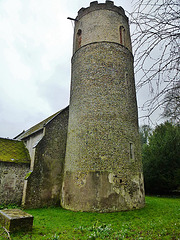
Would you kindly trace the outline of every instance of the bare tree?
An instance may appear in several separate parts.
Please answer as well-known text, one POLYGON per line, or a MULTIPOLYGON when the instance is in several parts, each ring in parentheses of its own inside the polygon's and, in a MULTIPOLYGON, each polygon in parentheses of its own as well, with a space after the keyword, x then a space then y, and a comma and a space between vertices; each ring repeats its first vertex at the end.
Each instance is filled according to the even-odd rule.
POLYGON ((164 102, 164 109, 163 114, 162 114, 164 118, 166 118, 170 120, 174 123, 180 123, 180 83, 173 88, 174 89, 169 90, 167 94, 165 95, 164 102))
MULTIPOLYGON (((180 4, 179 0, 133 0, 134 6, 133 12, 130 15, 130 21, 133 26, 134 24, 134 30, 132 35, 135 60, 135 72, 138 79, 137 86, 137 91, 148 85, 151 94, 151 98, 143 104, 142 109, 147 111, 146 117, 152 116, 150 115, 165 103, 167 107, 167 100, 171 101, 171 98, 167 98, 168 94, 172 94, 174 89, 180 81, 180 76, 179 72, 180 66, 180 4)), ((179 91, 177 91, 178 95, 179 91)))

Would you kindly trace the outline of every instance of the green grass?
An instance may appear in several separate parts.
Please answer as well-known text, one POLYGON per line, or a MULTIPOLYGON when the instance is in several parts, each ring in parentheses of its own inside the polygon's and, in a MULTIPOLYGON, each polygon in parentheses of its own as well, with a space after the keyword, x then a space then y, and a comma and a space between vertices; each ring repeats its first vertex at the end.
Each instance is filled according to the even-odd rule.
MULTIPOLYGON (((38 209, 26 210, 26 211, 34 216, 34 224, 33 231, 28 233, 11 233, 11 240, 28 239, 42 239, 46 240, 67 239, 117 239, 162 239, 180 239, 180 198, 174 198, 146 197, 146 207, 140 210, 129 211, 127 212, 105 213, 93 213, 73 212, 59 208, 38 209)), ((0 239, 6 240, 7 234, 2 232, 4 230, 0 227, 0 239)))

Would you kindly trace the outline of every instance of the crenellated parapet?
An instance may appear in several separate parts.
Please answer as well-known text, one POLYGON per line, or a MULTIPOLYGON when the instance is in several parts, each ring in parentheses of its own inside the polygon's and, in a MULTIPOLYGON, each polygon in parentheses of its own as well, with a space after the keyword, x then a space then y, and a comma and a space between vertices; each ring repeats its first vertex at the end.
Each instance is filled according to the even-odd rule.
POLYGON ((77 16, 76 20, 80 20, 80 18, 89 13, 93 11, 102 10, 109 10, 114 11, 120 14, 121 15, 123 15, 127 20, 127 15, 126 17, 124 9, 121 7, 119 7, 115 6, 113 1, 107 1, 104 3, 98 3, 98 1, 94 1, 92 2, 91 2, 89 7, 85 8, 81 8, 78 12, 78 16, 77 16))
POLYGON ((104 3, 99 3, 96 1, 91 2, 89 7, 80 9, 76 18, 74 31, 73 52, 74 53, 80 48, 88 44, 99 42, 108 42, 117 43, 126 48, 132 53, 132 48, 131 44, 129 24, 128 21, 128 17, 126 16, 123 8, 115 6, 112 1, 107 1, 104 3))

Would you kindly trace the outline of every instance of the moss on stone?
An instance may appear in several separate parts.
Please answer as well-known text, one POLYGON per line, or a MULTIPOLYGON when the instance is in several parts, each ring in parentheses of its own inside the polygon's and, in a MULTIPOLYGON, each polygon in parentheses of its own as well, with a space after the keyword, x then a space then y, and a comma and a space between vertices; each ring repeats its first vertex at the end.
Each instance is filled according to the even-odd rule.
POLYGON ((10 139, 0 138, 0 161, 6 162, 21 163, 30 163, 30 158, 29 153, 23 142, 21 141, 14 140, 10 139))
POLYGON ((20 231, 30 231, 32 230, 33 222, 33 216, 19 209, 5 209, 0 211, 0 224, 4 227, 5 227, 7 231, 13 232, 20 231))
POLYGON ((25 177, 25 181, 26 179, 27 181, 30 176, 32 172, 33 171, 31 171, 27 173, 25 177))

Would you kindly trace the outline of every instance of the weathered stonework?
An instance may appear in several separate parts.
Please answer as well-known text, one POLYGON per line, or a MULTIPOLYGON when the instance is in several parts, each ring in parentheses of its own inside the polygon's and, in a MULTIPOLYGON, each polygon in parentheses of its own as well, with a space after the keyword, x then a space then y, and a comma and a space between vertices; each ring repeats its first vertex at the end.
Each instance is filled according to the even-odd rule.
POLYGON ((18 163, 20 164, 5 162, 1 162, 0 160, 0 204, 5 204, 3 205, 12 204, 16 204, 20 205, 21 204, 23 188, 24 183, 24 179, 29 170, 30 164, 24 164, 18 163))
POLYGON ((3 205, 12 204, 21 204, 22 195, 23 189, 24 179, 29 170, 30 166, 30 159, 28 151, 25 147, 24 143, 16 140, 12 140, 8 139, 0 138, 0 204, 5 204, 3 205))
POLYGON ((123 26, 125 31, 124 36, 125 39, 124 44, 131 52, 132 50, 129 27, 128 20, 127 16, 126 16, 123 8, 119 7, 113 5, 108 2, 104 5, 103 3, 99 4, 96 2, 90 3, 90 7, 80 9, 80 10, 76 19, 77 20, 75 26, 74 31, 73 50, 73 54, 79 47, 77 43, 77 33, 80 28, 82 33, 81 36, 81 46, 84 46, 90 43, 97 42, 107 41, 111 42, 120 43, 120 27, 123 26))
POLYGON ((123 9, 114 5, 111 0, 100 4, 96 1, 91 3, 89 8, 81 8, 75 21, 72 64, 72 72, 70 102, 70 107, 61 110, 27 130, 18 135, 14 140, 0 139, 0 204, 16 203, 20 204, 22 197, 22 205, 26 208, 36 208, 59 205, 61 201, 62 207, 76 211, 90 211, 107 212, 129 210, 140 208, 144 206, 144 189, 138 127, 138 119, 134 75, 133 58, 128 20, 123 9))
POLYGON ((30 231, 32 230, 33 222, 33 216, 19 209, 5 209, 0 211, 0 224, 4 227, 9 231, 11 232, 20 231, 30 231))
POLYGON ((25 184, 26 188, 23 190, 25 191, 24 195, 23 204, 25 208, 35 208, 49 206, 56 206, 60 204, 60 199, 64 166, 65 151, 66 147, 67 133, 67 129, 69 109, 67 107, 58 115, 45 125, 45 132, 43 137, 40 142, 36 146, 35 151, 34 168, 31 174, 27 178, 25 184))
POLYGON ((95 211, 106 212, 128 210, 136 208, 140 208, 144 206, 144 190, 140 149, 138 129, 138 122, 136 98, 134 77, 133 58, 131 51, 131 44, 128 21, 122 9, 115 6, 108 1, 104 4, 92 3, 88 9, 81 9, 76 19, 74 35, 74 54, 72 58, 72 71, 68 134, 66 152, 64 178, 61 204, 65 208, 77 211, 95 211))

